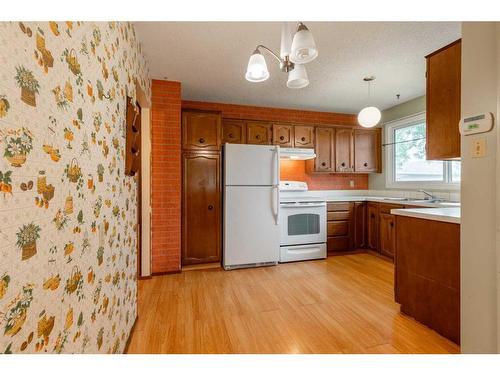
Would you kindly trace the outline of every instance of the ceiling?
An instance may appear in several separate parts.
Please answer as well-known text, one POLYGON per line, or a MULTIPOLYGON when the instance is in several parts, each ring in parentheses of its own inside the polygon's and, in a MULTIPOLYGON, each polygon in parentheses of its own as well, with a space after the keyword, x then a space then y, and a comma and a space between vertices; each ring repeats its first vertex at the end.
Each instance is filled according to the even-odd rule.
POLYGON ((182 99, 194 100, 348 113, 355 113, 368 104, 373 104, 385 109, 425 94, 425 55, 459 38, 461 34, 460 22, 306 22, 314 36, 319 53, 318 58, 306 65, 310 83, 307 88, 295 90, 286 88, 286 74, 281 72, 276 60, 264 52, 271 76, 266 82, 252 83, 244 79, 248 59, 257 44, 264 44, 279 54, 281 22, 136 22, 135 26, 150 68, 152 78, 173 80, 182 82, 182 99), (367 85, 361 78, 372 74, 377 78, 372 85, 372 101, 368 103, 367 85), (400 93, 400 100, 395 98, 400 93))

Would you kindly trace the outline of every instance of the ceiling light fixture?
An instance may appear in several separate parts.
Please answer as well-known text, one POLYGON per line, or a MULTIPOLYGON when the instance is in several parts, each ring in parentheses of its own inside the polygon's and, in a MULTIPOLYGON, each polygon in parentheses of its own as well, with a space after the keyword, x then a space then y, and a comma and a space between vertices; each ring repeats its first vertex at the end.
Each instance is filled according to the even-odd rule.
MULTIPOLYGON (((381 112, 377 107, 373 106, 369 106, 364 108, 359 112, 358 117, 358 123, 363 127, 367 128, 371 128, 377 125, 381 118, 381 112)), ((368 83, 368 103, 371 99, 371 82, 375 80, 374 75, 369 77, 365 77, 363 80, 368 83)))
POLYGON ((309 81, 304 64, 312 61, 319 55, 312 35, 306 26, 300 21, 292 41, 291 24, 285 21, 282 27, 280 52, 279 56, 266 46, 262 45, 258 45, 251 56, 250 56, 245 77, 249 82, 263 82, 269 78, 269 73, 265 59, 261 52, 261 49, 265 50, 278 60, 282 72, 288 73, 287 87, 296 89, 308 86, 309 81))

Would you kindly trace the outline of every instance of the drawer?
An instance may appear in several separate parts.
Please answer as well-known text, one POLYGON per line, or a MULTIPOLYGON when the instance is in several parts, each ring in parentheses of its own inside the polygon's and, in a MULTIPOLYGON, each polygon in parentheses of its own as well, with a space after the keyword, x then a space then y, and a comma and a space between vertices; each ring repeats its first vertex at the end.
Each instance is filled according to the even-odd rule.
POLYGON ((350 211, 329 211, 331 212, 327 212, 327 220, 330 221, 349 220, 350 218, 350 211))
POLYGON ((349 211, 350 209, 350 202, 329 202, 331 203, 327 203, 327 211, 349 211))
POLYGON ((327 222, 327 236, 347 236, 349 232, 349 222, 347 221, 334 221, 332 222, 327 222))
POLYGON ((327 249, 329 253, 334 252, 338 252, 347 251, 351 250, 350 243, 350 238, 348 237, 328 237, 327 240, 327 249))
POLYGON ((390 214, 390 211, 393 209, 401 209, 405 207, 404 205, 399 204, 381 203, 379 205, 379 212, 381 213, 385 213, 390 214))

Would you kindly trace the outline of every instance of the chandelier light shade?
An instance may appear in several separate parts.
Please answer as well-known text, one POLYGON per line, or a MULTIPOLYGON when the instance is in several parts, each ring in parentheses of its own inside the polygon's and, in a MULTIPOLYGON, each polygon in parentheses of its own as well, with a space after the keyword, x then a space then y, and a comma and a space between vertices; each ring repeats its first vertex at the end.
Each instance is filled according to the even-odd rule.
POLYGON ((318 55, 318 51, 312 34, 309 30, 303 23, 299 23, 297 31, 293 38, 291 49, 290 59, 293 63, 298 64, 303 64, 308 63, 314 60, 318 55))
POLYGON ((250 56, 245 77, 248 81, 253 82, 263 82, 269 78, 269 73, 265 59, 263 55, 256 49, 252 55, 250 56))
POLYGON ((294 69, 288 73, 288 77, 287 86, 288 88, 297 89, 303 88, 309 85, 309 80, 307 74, 307 72, 304 65, 298 64, 296 65, 295 65, 294 69))
POLYGON ((371 128, 377 125, 381 119, 381 113, 379 109, 373 106, 369 106, 371 107, 366 107, 361 110, 358 115, 358 123, 362 126, 366 128, 371 128))
POLYGON ((282 26, 280 50, 279 55, 269 48, 261 44, 257 45, 252 55, 250 56, 245 77, 249 82, 263 82, 269 78, 269 73, 265 59, 260 51, 265 51, 278 61, 281 72, 288 73, 287 88, 297 89, 305 87, 309 85, 309 81, 305 67, 301 65, 307 63, 317 58, 318 52, 314 40, 311 33, 303 23, 299 22, 297 30, 292 40, 292 25, 288 22, 284 22, 282 26), (292 56, 296 56, 294 58, 297 62, 292 61, 292 56))

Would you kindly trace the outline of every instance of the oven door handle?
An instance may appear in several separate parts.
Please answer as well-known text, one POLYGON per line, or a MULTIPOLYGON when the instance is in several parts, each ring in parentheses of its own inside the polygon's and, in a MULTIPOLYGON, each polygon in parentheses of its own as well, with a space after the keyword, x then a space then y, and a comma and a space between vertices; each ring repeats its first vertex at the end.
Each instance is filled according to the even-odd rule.
POLYGON ((321 203, 306 203, 308 204, 300 203, 280 203, 280 207, 281 206, 284 208, 301 208, 320 207, 325 207, 327 203, 323 202, 321 203))

